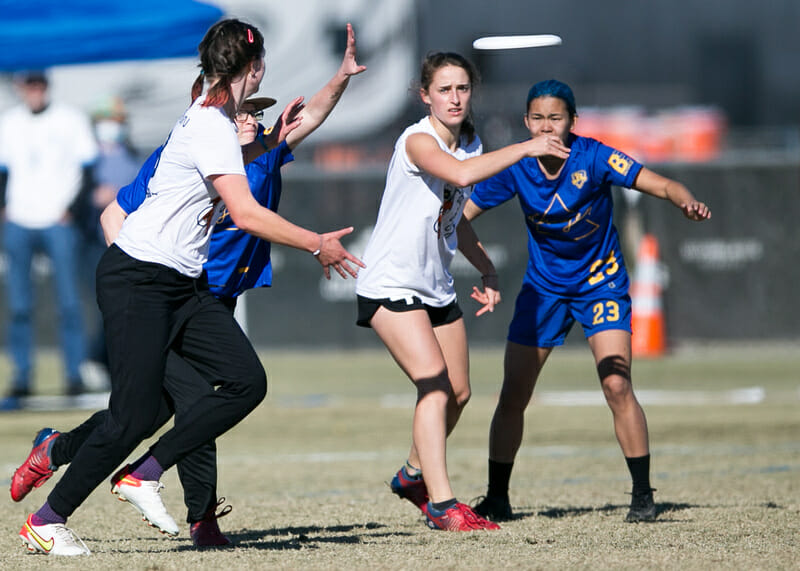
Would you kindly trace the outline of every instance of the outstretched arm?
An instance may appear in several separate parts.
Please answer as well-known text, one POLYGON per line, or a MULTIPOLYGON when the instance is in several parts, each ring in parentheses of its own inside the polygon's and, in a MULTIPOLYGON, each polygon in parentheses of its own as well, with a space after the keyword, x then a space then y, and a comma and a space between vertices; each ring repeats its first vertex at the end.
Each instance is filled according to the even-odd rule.
POLYGON ((570 151, 557 136, 548 134, 539 136, 519 143, 509 145, 500 149, 463 160, 459 160, 443 150, 432 135, 425 133, 414 133, 406 139, 406 152, 412 163, 427 173, 459 187, 465 187, 489 178, 525 157, 535 157, 548 155, 566 159, 569 155, 570 151))
POLYGON ((301 112, 301 121, 298 127, 290 132, 286 138, 288 146, 292 149, 296 148, 301 142, 324 122, 338 102, 348 85, 350 77, 361 73, 366 70, 366 66, 359 65, 356 60, 356 42, 352 25, 347 23, 347 43, 343 59, 340 68, 327 84, 310 99, 301 112))
POLYGON ((709 219, 711 215, 710 209, 702 202, 698 201, 684 185, 676 181, 663 176, 643 167, 637 176, 633 186, 637 190, 656 197, 668 200, 682 211, 685 217, 691 220, 698 221, 709 219))
POLYGON ((242 230, 269 242, 286 245, 294 248, 311 252, 322 266, 326 278, 330 278, 331 267, 344 278, 349 274, 356 278, 359 267, 365 267, 363 262, 348 252, 342 245, 340 239, 353 231, 352 227, 322 234, 297 226, 274 212, 260 205, 251 193, 246 176, 237 174, 213 175, 209 178, 225 204, 235 225, 242 230))

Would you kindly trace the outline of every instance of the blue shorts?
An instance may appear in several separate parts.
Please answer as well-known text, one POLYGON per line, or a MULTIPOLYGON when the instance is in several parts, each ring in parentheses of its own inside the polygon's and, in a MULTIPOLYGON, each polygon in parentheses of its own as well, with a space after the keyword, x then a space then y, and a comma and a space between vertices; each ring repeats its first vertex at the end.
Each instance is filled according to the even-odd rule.
POLYGON ((575 320, 580 323, 587 338, 601 331, 610 330, 618 330, 631 331, 631 298, 627 293, 611 297, 608 289, 577 298, 556 296, 540 293, 528 284, 524 284, 516 300, 514 315, 509 327, 508 340, 518 344, 534 347, 552 347, 562 345, 575 320))

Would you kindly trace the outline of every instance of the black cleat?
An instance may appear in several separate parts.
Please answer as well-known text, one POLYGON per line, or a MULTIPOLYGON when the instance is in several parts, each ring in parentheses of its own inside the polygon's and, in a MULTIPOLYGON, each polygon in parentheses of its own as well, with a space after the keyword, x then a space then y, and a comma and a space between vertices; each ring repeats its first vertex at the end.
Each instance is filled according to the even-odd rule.
POLYGON ((656 508, 653 497, 653 492, 656 490, 651 488, 644 491, 637 491, 632 493, 630 509, 625 520, 633 523, 654 521, 657 515, 656 508))
POLYGON ((513 519, 513 514, 509 499, 501 497, 487 495, 477 498, 478 502, 474 505, 473 510, 482 517, 487 518, 493 521, 507 521, 513 519))

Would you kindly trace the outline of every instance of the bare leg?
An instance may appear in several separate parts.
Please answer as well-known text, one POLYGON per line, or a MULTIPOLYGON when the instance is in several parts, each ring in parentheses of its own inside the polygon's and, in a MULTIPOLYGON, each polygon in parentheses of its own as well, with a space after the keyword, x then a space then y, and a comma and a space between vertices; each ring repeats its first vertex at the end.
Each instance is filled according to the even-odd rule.
POLYGON ((587 340, 594 355, 604 395, 613 415, 615 433, 623 453, 628 458, 649 455, 649 441, 647 424, 644 412, 633 392, 630 370, 631 362, 631 340, 630 333, 622 330, 610 330, 597 333, 587 340))
POLYGON ((512 464, 522 441, 524 425, 524 414, 532 396, 539 373, 552 349, 548 348, 530 347, 507 341, 504 363, 504 379, 497 406, 492 421, 490 430, 489 457, 493 461, 512 464))
POLYGON ((404 312, 391 312, 381 306, 372 318, 371 325, 401 368, 417 387, 417 400, 412 429, 413 446, 412 451, 416 450, 416 457, 411 459, 412 464, 416 459, 425 476, 425 481, 431 501, 441 502, 454 497, 447 473, 446 460, 447 411, 452 392, 445 359, 427 314, 423 309, 404 312))

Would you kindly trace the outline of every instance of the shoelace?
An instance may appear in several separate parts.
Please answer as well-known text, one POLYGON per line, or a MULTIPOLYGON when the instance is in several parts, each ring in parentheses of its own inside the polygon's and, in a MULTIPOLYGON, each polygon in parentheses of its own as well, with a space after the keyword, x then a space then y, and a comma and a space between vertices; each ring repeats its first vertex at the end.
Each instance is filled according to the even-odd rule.
POLYGON ((458 504, 457 508, 462 514, 468 526, 473 529, 482 529, 488 522, 473 512, 469 507, 464 504, 458 504))
POLYGON ((88 551, 88 549, 85 544, 73 531, 62 524, 54 526, 53 530, 54 534, 58 539, 59 541, 67 544, 71 543, 75 544, 79 544, 88 551))
POLYGON ((227 515, 232 511, 232 506, 229 504, 224 506, 220 512, 216 514, 216 509, 226 502, 226 498, 224 497, 219 498, 215 507, 212 511, 211 509, 209 519, 218 519, 227 515))

